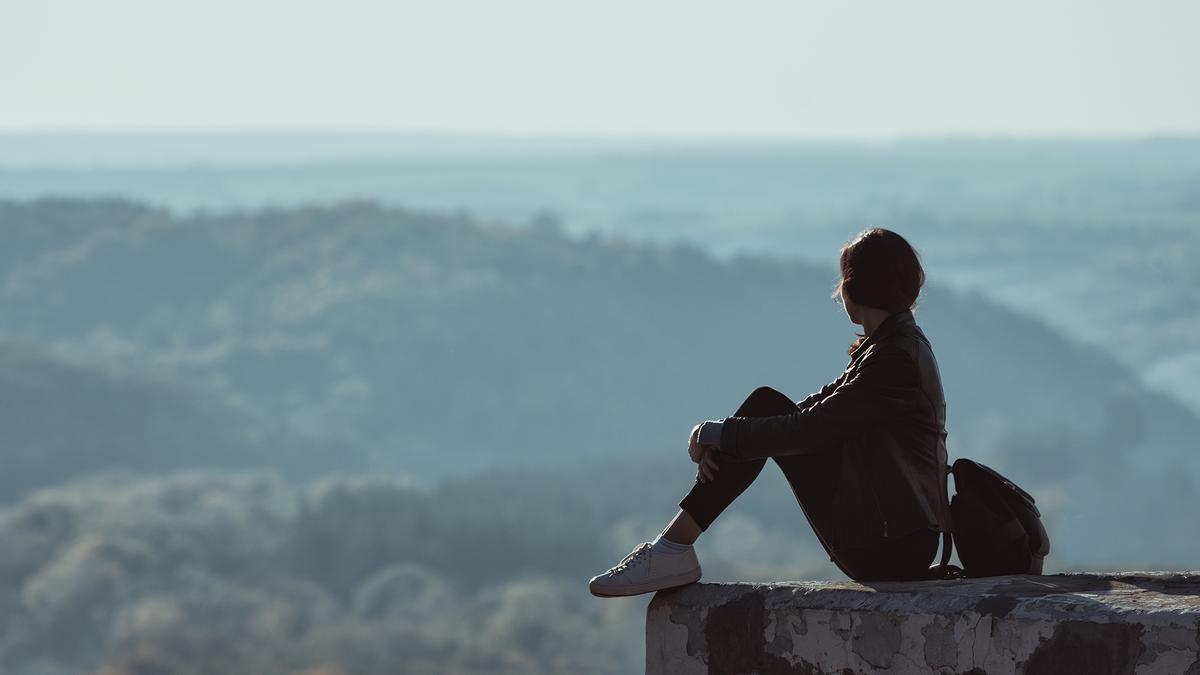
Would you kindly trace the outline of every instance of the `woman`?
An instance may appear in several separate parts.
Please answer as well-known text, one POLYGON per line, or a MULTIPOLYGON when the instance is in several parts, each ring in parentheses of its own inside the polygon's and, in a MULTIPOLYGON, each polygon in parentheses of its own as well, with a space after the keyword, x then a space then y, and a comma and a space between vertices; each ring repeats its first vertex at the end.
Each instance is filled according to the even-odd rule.
POLYGON ((820 542, 846 575, 860 581, 928 579, 941 532, 947 528, 945 402, 937 364, 929 342, 912 315, 925 275, 916 252, 900 234, 881 228, 868 228, 840 250, 840 280, 832 297, 842 303, 849 320, 865 329, 849 347, 850 365, 833 381, 798 403, 771 387, 756 388, 731 417, 703 422, 692 429, 687 448, 691 460, 699 465, 694 486, 679 503, 680 510, 653 542, 642 542, 615 566, 590 580, 591 593, 606 597, 634 595, 694 582, 702 575, 692 543, 757 477, 769 457, 781 468, 820 542))

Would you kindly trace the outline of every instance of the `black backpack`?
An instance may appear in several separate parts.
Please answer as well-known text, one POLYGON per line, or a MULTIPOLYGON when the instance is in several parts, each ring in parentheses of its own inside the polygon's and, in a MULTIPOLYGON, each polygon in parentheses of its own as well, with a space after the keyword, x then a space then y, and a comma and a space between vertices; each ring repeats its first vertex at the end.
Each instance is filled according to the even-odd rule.
POLYGON ((959 459, 947 467, 946 476, 954 475, 955 494, 948 504, 951 523, 950 530, 944 533, 941 564, 930 569, 934 578, 977 577, 1017 574, 1042 574, 1044 557, 1049 553, 1050 542, 1033 497, 991 468, 967 459, 959 459), (961 568, 948 563, 954 546, 957 546, 961 568))

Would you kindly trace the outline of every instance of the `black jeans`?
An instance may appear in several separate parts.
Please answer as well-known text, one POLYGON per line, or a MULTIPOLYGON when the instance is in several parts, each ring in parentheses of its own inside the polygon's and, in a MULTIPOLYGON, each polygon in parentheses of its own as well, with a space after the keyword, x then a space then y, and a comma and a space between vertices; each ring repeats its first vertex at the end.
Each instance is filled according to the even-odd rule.
MULTIPOLYGON (((937 554, 939 534, 931 529, 923 529, 872 547, 857 549, 843 549, 833 552, 844 571, 858 581, 921 579, 937 554)), ((837 485, 840 462, 836 452, 819 453, 770 457, 782 470, 796 498, 821 541, 829 541, 833 495, 837 485)), ((766 463, 766 458, 737 461, 717 453, 716 458, 719 470, 711 481, 701 482, 698 477, 690 492, 677 503, 704 530, 754 481, 766 463)), ((759 387, 746 399, 733 415, 738 416, 770 416, 795 412, 796 404, 787 395, 768 387, 759 387)))

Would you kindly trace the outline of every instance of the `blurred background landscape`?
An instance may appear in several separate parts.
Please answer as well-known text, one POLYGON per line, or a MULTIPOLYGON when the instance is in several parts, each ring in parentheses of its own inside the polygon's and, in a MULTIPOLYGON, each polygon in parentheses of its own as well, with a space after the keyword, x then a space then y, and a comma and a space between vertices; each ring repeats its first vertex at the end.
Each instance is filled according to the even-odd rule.
MULTIPOLYGON (((800 400, 840 374, 857 328, 831 300, 840 246, 873 224, 899 231, 917 248, 928 275, 915 316, 934 347, 946 391, 949 454, 991 464, 1036 496, 1054 543, 1046 571, 1200 568, 1200 100, 1184 82, 1200 55, 1189 29, 1200 16, 1190 4, 1015 5, 999 16, 981 2, 880 7, 868 26, 851 10, 766 2, 727 7, 619 5, 604 14, 530 0, 499 10, 454 1, 434 9, 353 1, 334 12, 260 2, 200 8, 130 0, 105 7, 60 1, 5 11, 0 71, 7 93, 0 129, 0 672, 19 675, 132 674, 634 673, 643 670, 646 596, 602 600, 589 595, 586 581, 659 532, 695 479, 685 440, 694 423, 729 415, 755 386, 771 385, 800 400)), ((838 579, 779 473, 770 466, 697 543, 706 581, 838 579)))

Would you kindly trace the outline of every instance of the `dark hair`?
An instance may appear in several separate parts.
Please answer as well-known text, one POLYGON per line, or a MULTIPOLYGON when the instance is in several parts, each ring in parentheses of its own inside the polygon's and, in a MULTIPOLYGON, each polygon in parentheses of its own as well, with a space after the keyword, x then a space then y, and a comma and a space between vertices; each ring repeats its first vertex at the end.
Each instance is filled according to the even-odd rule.
MULTIPOLYGON (((847 296, 856 304, 888 311, 894 313, 915 308, 920 290, 925 281, 925 275, 917 253, 904 237, 888 229, 873 227, 864 230, 840 249, 840 276, 833 294, 836 301, 844 287, 847 296)), ((859 334, 848 350, 849 355, 867 338, 859 334)))

